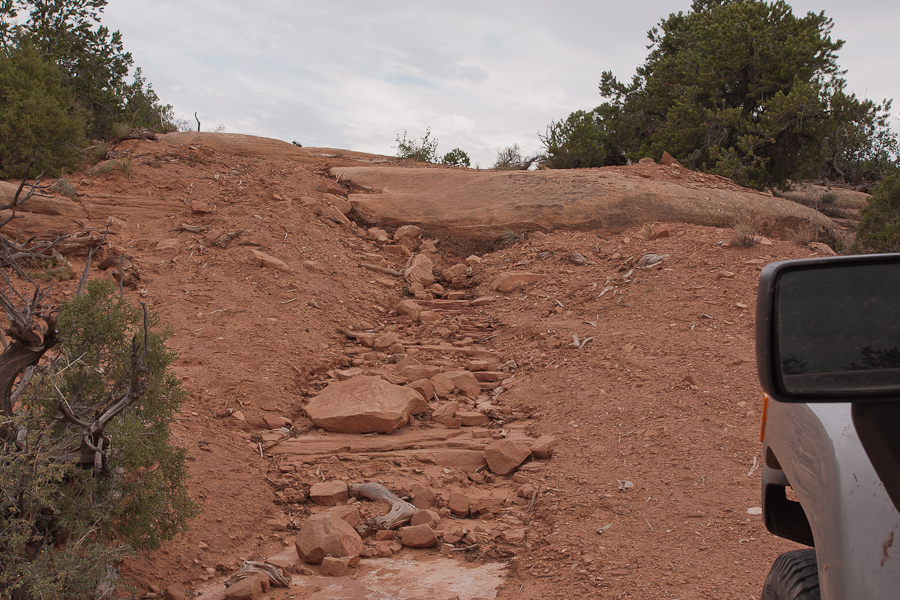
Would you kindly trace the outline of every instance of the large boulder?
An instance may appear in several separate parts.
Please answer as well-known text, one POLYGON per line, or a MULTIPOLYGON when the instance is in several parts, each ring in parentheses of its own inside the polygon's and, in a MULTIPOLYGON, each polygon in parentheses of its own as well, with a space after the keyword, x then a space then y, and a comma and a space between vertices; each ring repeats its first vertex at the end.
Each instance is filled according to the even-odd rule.
POLYGON ((337 515, 330 512, 311 515, 304 524, 295 540, 295 544, 298 555, 303 561, 309 564, 321 564, 326 555, 337 558, 358 556, 363 548, 363 541, 355 529, 337 515))
POLYGON ((422 397, 412 388, 391 384, 379 377, 369 376, 357 376, 346 381, 333 383, 328 386, 312 399, 305 409, 308 416, 316 426, 332 432, 353 433, 390 433, 407 422, 408 418, 422 403, 422 397))

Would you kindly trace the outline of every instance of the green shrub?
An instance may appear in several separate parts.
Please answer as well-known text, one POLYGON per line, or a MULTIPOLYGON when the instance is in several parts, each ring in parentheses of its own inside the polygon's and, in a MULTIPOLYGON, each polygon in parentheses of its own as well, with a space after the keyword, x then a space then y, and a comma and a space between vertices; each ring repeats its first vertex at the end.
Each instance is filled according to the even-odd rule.
POLYGON ((12 427, 19 433, 6 440, 0 460, 0 514, 4 514, 0 535, 0 597, 49 598, 94 598, 94 590, 109 564, 129 548, 152 549, 184 529, 196 508, 185 492, 185 452, 170 443, 169 426, 185 394, 178 379, 168 370, 175 357, 165 346, 157 314, 148 314, 115 293, 111 280, 99 280, 88 283, 86 293, 62 304, 56 325, 62 340, 50 362, 39 369, 17 403, 12 427), (63 405, 76 418, 89 424, 127 395, 136 398, 106 424, 101 470, 96 473, 95 453, 84 444, 84 428, 63 417, 63 405))
POLYGON ((77 191, 74 185, 65 177, 61 177, 54 181, 50 188, 53 192, 73 199, 77 198, 77 191))
POLYGON ((72 91, 65 85, 59 69, 51 62, 45 60, 29 41, 23 39, 17 47, 0 48, 0 178, 26 178, 36 176, 35 165, 41 165, 49 176, 57 176, 65 169, 77 167, 80 159, 80 149, 87 146, 86 130, 87 120, 85 114, 77 108, 72 91))
POLYGON ((413 139, 407 139, 407 133, 405 130, 402 138, 398 135, 396 137, 397 147, 397 157, 401 159, 416 160, 414 161, 433 163, 437 162, 437 150, 438 140, 431 138, 430 128, 426 128, 426 132, 420 142, 413 139))
POLYGON ((458 148, 454 148, 451 152, 446 153, 441 161, 442 164, 450 166, 465 167, 467 168, 471 166, 470 158, 465 152, 458 148))
POLYGON ((861 218, 856 235, 856 239, 853 245, 853 250, 859 252, 900 252, 900 173, 889 176, 874 188, 872 196, 869 200, 868 205, 861 210, 861 218))

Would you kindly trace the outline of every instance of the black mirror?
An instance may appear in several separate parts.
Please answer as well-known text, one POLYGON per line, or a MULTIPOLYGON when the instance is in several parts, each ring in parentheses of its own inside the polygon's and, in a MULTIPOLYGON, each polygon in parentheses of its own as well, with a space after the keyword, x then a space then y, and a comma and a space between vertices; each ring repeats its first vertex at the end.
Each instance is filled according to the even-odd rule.
POLYGON ((757 309, 757 361, 761 384, 775 400, 791 402, 845 402, 852 401, 877 402, 900 400, 900 254, 825 258, 782 262, 769 265, 761 273, 757 309))

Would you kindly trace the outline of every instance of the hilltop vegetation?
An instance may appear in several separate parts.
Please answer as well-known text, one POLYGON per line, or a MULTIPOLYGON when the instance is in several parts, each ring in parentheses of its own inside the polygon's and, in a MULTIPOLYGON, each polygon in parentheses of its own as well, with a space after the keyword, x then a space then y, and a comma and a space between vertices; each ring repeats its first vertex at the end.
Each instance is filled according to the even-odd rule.
POLYGON ((99 22, 107 0, 2 0, 0 4, 0 177, 32 177, 43 170, 54 176, 76 164, 89 139, 112 139, 131 129, 144 127, 160 131, 174 131, 172 106, 162 104, 138 67, 130 82, 126 79, 133 64, 131 54, 125 51, 120 33, 110 31, 99 22))
POLYGON ((695 0, 690 12, 671 14, 648 32, 650 52, 629 83, 620 82, 609 70, 603 73, 599 88, 602 97, 609 99, 596 109, 575 111, 564 120, 551 123, 542 137, 549 165, 556 168, 594 167, 623 164, 648 156, 659 158, 665 150, 689 168, 725 176, 743 185, 762 189, 785 185, 788 181, 821 176, 834 180, 879 180, 897 169, 898 143, 888 124, 891 101, 874 102, 846 92, 846 82, 836 60, 844 41, 831 39, 832 21, 823 12, 797 17, 785 1, 729 0, 695 0))

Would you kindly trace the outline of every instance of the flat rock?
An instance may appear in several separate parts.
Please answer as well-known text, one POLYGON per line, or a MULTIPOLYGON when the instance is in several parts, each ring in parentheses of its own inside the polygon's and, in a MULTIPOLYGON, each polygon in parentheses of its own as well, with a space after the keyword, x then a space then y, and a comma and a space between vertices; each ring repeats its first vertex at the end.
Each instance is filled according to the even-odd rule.
POLYGON ((502 440, 489 445, 484 452, 484 457, 490 470, 494 473, 500 475, 506 475, 517 469, 531 454, 531 450, 527 445, 507 440, 502 440))
POLYGON ((501 171, 466 169, 431 169, 369 166, 332 168, 332 173, 359 185, 384 191, 376 194, 368 193, 350 194, 349 199, 358 214, 367 221, 392 226, 413 224, 423 227, 432 235, 446 233, 464 236, 468 239, 496 239, 505 230, 622 229, 650 222, 672 223, 679 222, 718 227, 749 213, 772 225, 775 237, 816 219, 826 231, 825 243, 835 240, 836 226, 832 220, 798 203, 739 186, 724 178, 688 171, 671 166, 642 164, 586 170, 554 169, 530 171, 501 171), (671 177, 674 168, 678 176, 671 177))
POLYGON ((254 262, 260 266, 273 269, 284 272, 290 272, 291 269, 286 262, 271 255, 254 249, 255 250, 251 250, 251 256, 254 262))
POLYGON ((437 545, 438 541, 436 534, 426 522, 418 525, 403 527, 399 529, 401 545, 413 548, 429 548, 437 545))
POLYGON ((336 515, 328 512, 311 515, 304 524, 295 540, 295 544, 299 558, 309 564, 321 564, 323 559, 329 555, 337 558, 358 556, 363 548, 363 542, 356 530, 345 521, 336 515))
POLYGON ((257 577, 251 576, 242 579, 225 589, 225 600, 261 600, 263 597, 262 583, 257 577))
POLYGON ((505 293, 511 292, 518 288, 541 280, 544 276, 538 273, 524 272, 503 272, 494 281, 492 285, 492 289, 505 293))
POLYGON ((349 500, 349 493, 347 483, 340 480, 334 480, 313 484, 310 489, 309 494, 309 499, 316 504, 323 506, 335 506, 349 500))
POLYGON ((304 410, 316 426, 329 431, 347 433, 389 433, 406 423, 412 410, 422 402, 422 397, 412 388, 392 384, 379 377, 369 376, 358 376, 344 382, 331 383, 308 403, 304 410))

